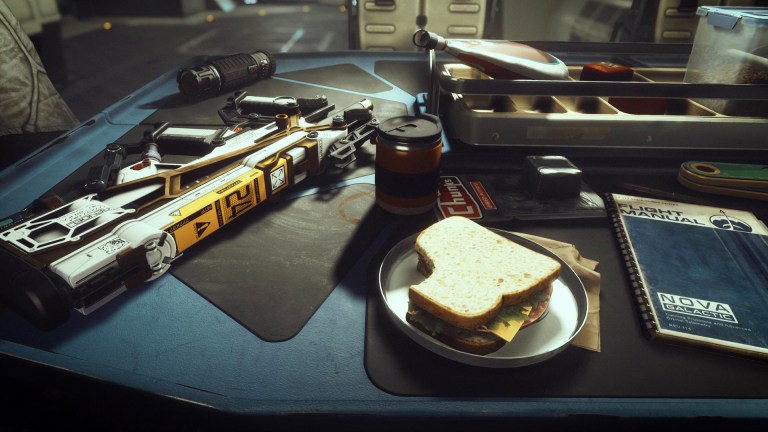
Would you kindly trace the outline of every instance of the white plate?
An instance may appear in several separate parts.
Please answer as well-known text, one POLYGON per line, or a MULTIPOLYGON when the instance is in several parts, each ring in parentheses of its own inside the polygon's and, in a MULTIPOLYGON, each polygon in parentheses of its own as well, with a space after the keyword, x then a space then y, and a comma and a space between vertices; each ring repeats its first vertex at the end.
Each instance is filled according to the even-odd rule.
POLYGON ((540 362, 554 356, 566 348, 578 333, 586 321, 588 310, 588 303, 586 291, 580 279, 570 267, 557 256, 541 245, 505 231, 492 229, 495 232, 517 243, 558 260, 562 266, 560 276, 553 284, 553 291, 548 312, 540 321, 529 327, 520 331, 513 340, 494 353, 486 355, 476 355, 456 350, 431 337, 408 323, 405 318, 408 307, 408 291, 410 286, 421 282, 425 278, 417 270, 418 256, 413 247, 417 233, 404 239, 392 248, 381 264, 378 281, 381 295, 387 307, 388 314, 396 326, 420 345, 442 356, 455 361, 475 366, 499 368, 507 368, 524 366, 540 362))

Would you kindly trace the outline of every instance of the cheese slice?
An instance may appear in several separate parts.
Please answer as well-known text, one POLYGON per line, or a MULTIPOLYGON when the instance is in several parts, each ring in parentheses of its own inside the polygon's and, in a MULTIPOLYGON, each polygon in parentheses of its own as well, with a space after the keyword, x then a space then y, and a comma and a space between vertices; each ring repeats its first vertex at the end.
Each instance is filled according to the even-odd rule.
POLYGON ((488 325, 488 329, 493 333, 508 342, 509 342, 513 339, 527 319, 532 309, 531 305, 527 305, 517 310, 515 316, 508 316, 500 319, 496 319, 488 325))

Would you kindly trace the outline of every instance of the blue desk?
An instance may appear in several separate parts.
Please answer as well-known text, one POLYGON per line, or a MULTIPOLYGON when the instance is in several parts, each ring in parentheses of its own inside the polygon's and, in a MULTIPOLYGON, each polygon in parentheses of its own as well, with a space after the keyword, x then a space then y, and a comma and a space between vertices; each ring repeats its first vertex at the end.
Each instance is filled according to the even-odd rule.
MULTIPOLYGON (((370 239, 370 245, 295 338, 280 342, 267 342, 254 335, 170 274, 118 297, 87 317, 74 313, 66 324, 50 332, 40 332, 7 310, 0 311, 0 354, 43 369, 60 370, 72 376, 116 385, 247 418, 278 415, 313 414, 422 417, 537 418, 557 419, 572 416, 614 416, 618 418, 680 418, 709 417, 765 419, 768 415, 768 400, 761 398, 720 397, 715 392, 703 397, 669 397, 665 393, 610 395, 564 396, 540 397, 477 397, 401 396, 386 391, 373 383, 366 369, 366 323, 369 270, 374 266, 376 253, 396 229, 394 224, 370 239)), ((0 173, 0 214, 17 212, 102 151, 105 145, 118 139, 158 110, 157 102, 176 94, 175 71, 170 71, 124 100, 120 101, 67 134, 63 141, 38 152, 19 164, 0 173)), ((622 356, 623 343, 654 351, 655 359, 690 354, 690 349, 664 346, 643 339, 617 262, 610 259, 614 245, 610 242, 584 246, 585 252, 605 256, 604 271, 611 276, 603 286, 604 305, 620 305, 620 309, 605 310, 601 324, 605 329, 602 352, 578 353, 582 363, 571 367, 586 367, 597 360, 620 362, 615 369, 631 375, 633 359, 622 356)), ((377 60, 421 64, 425 58, 414 53, 349 53, 334 55, 280 55, 276 84, 296 84, 295 80, 283 77, 293 71, 343 63, 353 64, 381 80, 385 92, 351 94, 391 101, 412 110, 416 94, 376 74, 377 60)), ((575 238, 586 238, 598 232, 598 243, 611 238, 607 221, 598 221, 583 228, 557 228, 558 233, 576 229, 575 238)), ((768 381, 768 364, 735 358, 758 372, 768 381)), ((550 225, 531 227, 538 234, 548 234, 550 225)), ((706 366, 696 373, 717 374, 706 366)), ((328 91, 350 93, 343 89, 325 87, 328 91)), ((371 176, 354 181, 371 184, 371 176)), ((541 376, 542 385, 546 386, 547 376, 541 376)), ((700 356, 719 356, 702 352, 700 356)))

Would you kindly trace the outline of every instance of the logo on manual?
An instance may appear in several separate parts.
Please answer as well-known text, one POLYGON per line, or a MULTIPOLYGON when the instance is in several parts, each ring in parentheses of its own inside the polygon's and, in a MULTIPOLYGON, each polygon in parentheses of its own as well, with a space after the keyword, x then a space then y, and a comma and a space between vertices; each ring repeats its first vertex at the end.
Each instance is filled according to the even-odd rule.
POLYGON ((471 219, 482 219, 483 215, 478 204, 457 176, 442 176, 440 180, 438 194, 438 207, 443 217, 456 216, 462 216, 471 219))

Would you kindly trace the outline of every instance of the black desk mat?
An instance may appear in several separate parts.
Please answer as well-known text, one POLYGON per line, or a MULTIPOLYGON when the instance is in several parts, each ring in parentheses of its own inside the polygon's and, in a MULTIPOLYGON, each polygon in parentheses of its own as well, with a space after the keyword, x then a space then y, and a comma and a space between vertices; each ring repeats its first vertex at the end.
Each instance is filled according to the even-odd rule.
POLYGON ((208 241, 202 241, 171 266, 171 273, 256 335, 267 341, 282 341, 295 336, 312 316, 364 251, 370 239, 386 224, 389 216, 375 205, 373 184, 355 184, 321 194, 306 196, 281 202, 268 208, 255 210, 241 217, 237 224, 228 225, 208 241))
MULTIPOLYGON (((262 339, 275 342, 290 339, 298 333, 340 281, 366 248, 369 242, 391 217, 375 205, 374 188, 369 184, 357 184, 278 203, 246 214, 235 224, 223 228, 220 233, 198 244, 173 264, 170 272, 242 325, 262 339)), ((309 97, 323 94, 339 110, 362 99, 358 93, 372 93, 389 91, 393 88, 354 64, 340 64, 283 73, 279 69, 275 76, 289 80, 272 79, 258 82, 244 89, 251 95, 309 97)), ((216 124, 220 120, 211 106, 222 107, 228 95, 222 95, 192 103, 179 95, 157 103, 164 108, 145 120, 145 125, 160 121, 193 124, 216 124)), ((372 144, 365 144, 358 153, 356 163, 344 170, 331 170, 299 187, 331 185, 341 181, 373 173, 375 149, 372 144)), ((404 103, 369 97, 374 104, 374 114, 381 119, 408 114, 404 103)), ((400 63, 397 67, 387 67, 389 77, 408 76, 406 65, 400 63)))
POLYGON ((366 326, 365 367, 372 382, 384 391, 403 396, 468 397, 661 397, 764 398, 768 396, 768 362, 685 346, 671 345, 648 339, 642 331, 637 311, 627 287, 611 233, 605 220, 585 220, 570 223, 568 228, 552 223, 530 223, 505 227, 512 230, 547 237, 576 245, 583 256, 599 261, 598 270, 601 274, 601 324, 602 352, 594 352, 572 346, 549 360, 525 367, 502 369, 476 367, 455 362, 436 355, 414 342, 391 322, 379 293, 376 275, 383 256, 396 242, 419 229, 418 224, 401 229, 380 250, 369 271, 366 326))
MULTIPOLYGON (((267 205, 241 217, 238 222, 196 245, 170 268, 171 273, 257 336, 272 343, 293 338, 318 309, 362 253, 370 240, 384 225, 389 216, 375 205, 374 188, 372 184, 358 184, 333 189, 321 193, 267 205)), ((379 92, 391 89, 353 65, 339 65, 275 75, 282 77, 361 91, 377 82, 379 92), (348 81, 341 79, 345 76, 355 78, 348 81)), ((322 93, 339 110, 362 99, 358 94, 273 79, 256 83, 246 89, 250 95, 311 97, 322 93)), ((298 186, 297 190, 331 185, 353 178, 374 174, 375 146, 367 142, 358 152, 356 162, 342 170, 332 169, 298 186)), ((218 95, 215 100, 189 104, 164 101, 171 106, 150 116, 145 122, 184 120, 197 124, 216 124, 217 114, 209 108, 201 114, 202 107, 219 106, 225 99, 218 95)), ((380 118, 405 115, 408 110, 403 103, 370 97, 374 105, 374 114, 380 118)))

